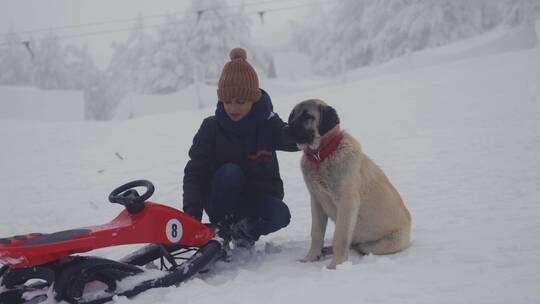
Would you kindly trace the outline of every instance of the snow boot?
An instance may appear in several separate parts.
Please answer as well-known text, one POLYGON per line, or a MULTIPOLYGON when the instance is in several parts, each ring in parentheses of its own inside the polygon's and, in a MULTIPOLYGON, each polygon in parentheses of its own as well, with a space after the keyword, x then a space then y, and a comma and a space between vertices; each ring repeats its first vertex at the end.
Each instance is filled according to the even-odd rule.
POLYGON ((245 218, 235 223, 231 227, 231 231, 232 241, 235 248, 252 248, 257 240, 259 239, 259 235, 255 231, 255 225, 254 221, 248 218, 245 218))

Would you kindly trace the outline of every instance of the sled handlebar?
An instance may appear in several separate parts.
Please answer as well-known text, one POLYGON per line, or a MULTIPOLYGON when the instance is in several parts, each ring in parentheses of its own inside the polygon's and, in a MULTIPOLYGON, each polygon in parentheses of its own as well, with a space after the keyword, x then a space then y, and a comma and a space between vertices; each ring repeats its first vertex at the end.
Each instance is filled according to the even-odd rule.
POLYGON ((147 180, 135 180, 120 186, 115 189, 110 193, 109 198, 109 202, 120 204, 124 206, 130 214, 135 214, 143 210, 145 201, 153 194, 155 189, 153 184, 147 180), (142 187, 146 188, 146 191, 141 195, 133 188, 142 187))

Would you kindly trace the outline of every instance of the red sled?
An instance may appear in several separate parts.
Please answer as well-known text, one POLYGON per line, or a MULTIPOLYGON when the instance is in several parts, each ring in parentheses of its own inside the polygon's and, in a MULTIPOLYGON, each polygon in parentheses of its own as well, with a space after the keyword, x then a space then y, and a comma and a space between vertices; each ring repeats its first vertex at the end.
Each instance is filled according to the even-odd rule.
POLYGON ((51 233, 32 233, 4 238, 0 238, 0 264, 4 265, 0 270, 0 304, 39 303, 47 300, 52 287, 55 300, 73 303, 95 304, 108 302, 116 296, 133 296, 151 288, 175 285, 208 268, 210 264, 225 254, 223 248, 224 240, 218 237, 213 228, 198 221, 178 210, 158 203, 146 201, 154 192, 154 184, 145 180, 137 180, 121 186, 112 191, 108 198, 111 202, 123 205, 125 209, 108 224, 80 228, 51 233), (73 255, 97 249, 128 244, 150 244, 118 261, 96 257, 73 255), (117 284, 124 278, 144 273, 144 266, 150 263, 164 272, 162 275, 118 291, 117 284), (106 288, 89 296, 85 290, 87 285, 96 281, 106 288), (142 196, 137 192, 136 187, 143 187, 147 190, 142 196))

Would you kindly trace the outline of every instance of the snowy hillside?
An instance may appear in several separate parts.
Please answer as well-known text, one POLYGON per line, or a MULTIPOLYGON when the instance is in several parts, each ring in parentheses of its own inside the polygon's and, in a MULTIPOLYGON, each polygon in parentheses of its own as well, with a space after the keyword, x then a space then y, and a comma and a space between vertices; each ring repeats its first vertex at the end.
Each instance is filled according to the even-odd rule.
MULTIPOLYGON (((309 197, 299 170, 300 153, 280 153, 280 165, 286 189, 286 199, 293 216, 290 226, 258 241, 255 255, 240 257, 230 263, 220 263, 208 274, 175 288, 152 290, 131 300, 120 298, 115 302, 124 304, 163 303, 332 303, 336 302, 381 303, 539 303, 540 261, 540 203, 540 160, 540 49, 536 48, 446 62, 393 73, 349 74, 343 83, 285 86, 275 83, 269 84, 276 111, 285 119, 295 103, 308 98, 321 98, 333 105, 341 116, 342 126, 359 139, 366 153, 380 165, 400 192, 411 212, 413 220, 412 247, 395 255, 360 257, 352 253, 349 262, 332 271, 325 269, 329 259, 307 265, 296 261, 308 250, 310 222, 309 197)), ((47 232, 107 222, 119 212, 119 207, 107 203, 107 195, 113 188, 129 180, 145 178, 155 182, 156 190, 152 200, 181 208, 181 178, 191 140, 202 119, 213 112, 212 107, 111 122, 79 122, 0 120, 0 193, 4 194, 0 218, 0 236, 40 231, 47 232)), ((130 248, 103 249, 98 254, 113 258, 123 256, 130 248)), ((331 239, 331 229, 327 233, 327 244, 331 239)))
MULTIPOLYGON (((285 97, 294 92, 313 89, 345 81, 410 70, 475 57, 531 49, 540 44, 540 21, 533 27, 524 25, 511 28, 498 28, 475 37, 455 42, 446 46, 410 53, 383 64, 376 66, 353 70, 340 76, 329 79, 315 79, 313 69, 308 56, 295 52, 274 52, 273 56, 277 75, 277 79, 269 79, 263 74, 259 75, 266 89, 272 92, 274 98, 285 97)), ((3 110, 0 114, 1 119, 71 120, 80 120, 84 118, 84 94, 77 91, 41 91, 24 87, 0 86, 0 106, 3 110)), ((118 101, 119 105, 110 116, 113 120, 123 119, 209 107, 215 105, 215 85, 199 82, 174 93, 162 95, 149 95, 131 92, 126 94, 121 94, 118 101)), ((117 88, 116 84, 111 87, 117 88)))
POLYGON ((406 54, 389 62, 373 67, 353 70, 349 73, 353 79, 356 77, 377 74, 396 72, 453 61, 476 57, 515 51, 525 50, 533 48, 539 45, 540 37, 540 21, 538 25, 539 30, 528 26, 519 26, 512 28, 499 28, 475 37, 458 41, 449 45, 406 54))

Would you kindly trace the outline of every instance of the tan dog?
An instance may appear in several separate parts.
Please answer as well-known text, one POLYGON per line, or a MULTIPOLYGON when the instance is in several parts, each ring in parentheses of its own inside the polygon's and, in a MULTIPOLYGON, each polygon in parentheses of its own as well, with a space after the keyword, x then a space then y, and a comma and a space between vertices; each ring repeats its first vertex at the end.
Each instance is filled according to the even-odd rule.
POLYGON ((339 118, 335 110, 320 100, 306 100, 295 106, 289 118, 289 133, 304 152, 301 162, 302 172, 311 197, 312 226, 311 231, 311 246, 308 253, 301 261, 310 262, 321 259, 328 216, 335 222, 335 230, 332 244, 333 258, 328 267, 332 269, 347 260, 349 248, 352 247, 363 253, 386 254, 397 252, 407 248, 410 242, 411 217, 399 194, 379 167, 362 152, 360 145, 349 133, 339 130, 339 118))

